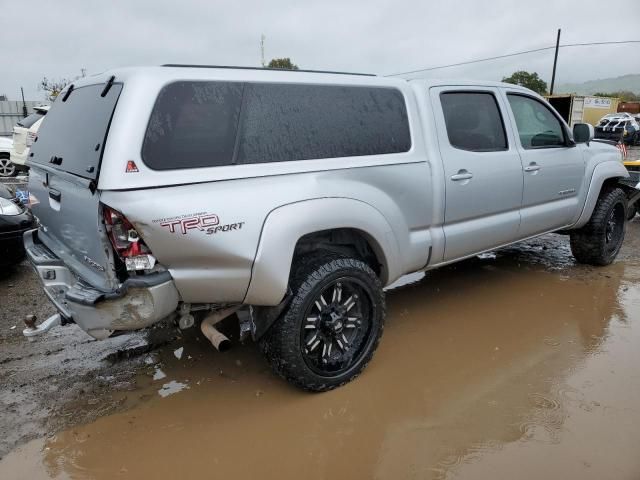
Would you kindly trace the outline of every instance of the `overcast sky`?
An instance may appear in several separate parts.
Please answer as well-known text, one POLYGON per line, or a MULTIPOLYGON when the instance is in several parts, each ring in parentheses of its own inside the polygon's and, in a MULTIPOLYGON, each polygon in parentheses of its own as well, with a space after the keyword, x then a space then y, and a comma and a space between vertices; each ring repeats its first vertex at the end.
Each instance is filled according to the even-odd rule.
MULTIPOLYGON (((90 74, 122 66, 170 63, 189 63, 260 66, 260 34, 265 33, 265 58, 289 57, 302 68, 369 72, 388 74, 520 51, 555 44, 556 28, 562 28, 562 43, 640 39, 640 11, 625 4, 609 4, 604 0, 540 0, 533 2, 494 0, 490 1, 460 0, 454 1, 326 0, 313 2, 300 0, 234 0, 230 2, 195 0, 109 0, 105 1, 63 0, 56 2, 40 0, 0 0, 0 94, 5 93, 12 99, 18 99, 20 86, 24 86, 27 99, 41 100, 44 94, 36 87, 43 76, 56 78, 77 76, 83 67, 90 74)), ((560 51, 557 83, 574 82, 640 72, 640 44, 625 46, 567 48, 560 51)), ((551 75, 553 50, 518 57, 414 75, 448 78, 500 79, 518 69, 536 71, 549 83, 551 75)))

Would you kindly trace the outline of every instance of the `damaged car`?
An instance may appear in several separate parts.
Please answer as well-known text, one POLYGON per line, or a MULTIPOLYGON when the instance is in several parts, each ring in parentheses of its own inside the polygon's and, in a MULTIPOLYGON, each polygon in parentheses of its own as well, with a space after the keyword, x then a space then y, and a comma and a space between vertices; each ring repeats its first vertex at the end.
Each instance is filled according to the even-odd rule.
POLYGON ((636 119, 630 113, 619 113, 615 114, 609 114, 605 116, 600 120, 595 128, 595 138, 622 142, 628 145, 640 145, 640 125, 636 119))

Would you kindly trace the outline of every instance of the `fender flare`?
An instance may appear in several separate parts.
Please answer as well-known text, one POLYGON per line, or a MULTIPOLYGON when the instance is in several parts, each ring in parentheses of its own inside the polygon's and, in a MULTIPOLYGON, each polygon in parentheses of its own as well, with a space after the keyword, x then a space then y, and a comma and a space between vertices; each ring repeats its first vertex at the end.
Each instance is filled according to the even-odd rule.
POLYGON ((333 197, 307 200, 281 206, 271 211, 267 216, 263 225, 252 269, 251 279, 243 303, 251 305, 274 306, 281 302, 287 291, 295 246, 300 238, 310 233, 339 228, 348 228, 358 230, 366 236, 383 266, 382 283, 386 284, 394 280, 402 274, 399 247, 391 226, 384 216, 370 204, 354 199, 333 197))
POLYGON ((597 164, 593 172, 587 193, 585 203, 582 211, 578 219, 571 229, 576 229, 585 225, 590 219, 601 191, 604 182, 610 179, 614 179, 625 178, 629 176, 628 172, 621 162, 612 160, 597 164))

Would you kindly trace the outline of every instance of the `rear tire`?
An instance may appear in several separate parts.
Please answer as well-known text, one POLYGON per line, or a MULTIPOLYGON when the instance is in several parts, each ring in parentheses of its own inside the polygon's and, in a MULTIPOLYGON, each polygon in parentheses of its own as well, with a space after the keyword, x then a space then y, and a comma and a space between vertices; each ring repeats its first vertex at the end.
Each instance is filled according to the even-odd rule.
POLYGON ((17 174, 17 169, 15 165, 11 162, 8 154, 0 154, 0 178, 4 178, 13 177, 17 174))
POLYGON ((598 199, 590 220, 586 225, 579 229, 571 232, 570 237, 571 250, 576 260, 580 263, 601 266, 609 265, 616 257, 621 247, 625 236, 626 222, 628 212, 625 192, 620 187, 609 190, 603 191, 598 199))
POLYGON ((382 335, 385 315, 385 301, 381 282, 371 268, 359 259, 342 257, 330 253, 319 256, 302 258, 294 267, 290 283, 292 298, 287 308, 267 333, 260 341, 260 347, 275 372, 293 385, 308 391, 318 392, 327 391, 343 385, 357 377, 370 361, 382 335))

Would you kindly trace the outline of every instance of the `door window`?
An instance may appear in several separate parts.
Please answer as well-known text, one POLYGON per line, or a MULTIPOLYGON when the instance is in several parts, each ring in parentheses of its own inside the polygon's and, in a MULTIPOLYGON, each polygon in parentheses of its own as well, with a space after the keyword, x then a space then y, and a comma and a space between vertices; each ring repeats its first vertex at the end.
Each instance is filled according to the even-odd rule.
POLYGON ((522 147, 528 149, 562 147, 566 146, 565 137, 565 133, 561 123, 548 107, 536 99, 522 95, 512 94, 508 94, 508 99, 515 118, 522 147))
POLYGON ((440 95, 449 142, 453 147, 464 150, 480 152, 502 151, 508 148, 503 121, 494 95, 486 92, 447 92, 440 95))

